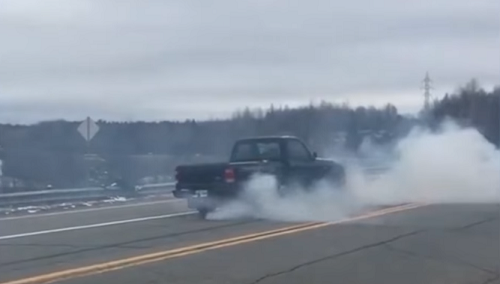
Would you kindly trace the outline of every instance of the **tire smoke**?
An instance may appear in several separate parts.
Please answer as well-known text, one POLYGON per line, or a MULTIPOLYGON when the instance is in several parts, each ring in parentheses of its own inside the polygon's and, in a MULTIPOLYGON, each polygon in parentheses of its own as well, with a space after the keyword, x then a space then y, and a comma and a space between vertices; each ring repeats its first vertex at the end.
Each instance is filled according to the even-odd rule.
MULTIPOLYGON (((294 190, 282 197, 277 191, 277 181, 271 176, 256 176, 249 181, 241 198, 222 207, 208 216, 208 219, 256 218, 285 221, 331 221, 346 217, 356 212, 369 208, 406 203, 500 203, 500 152, 475 129, 458 127, 455 123, 449 121, 442 124, 437 131, 417 127, 406 137, 400 140, 392 151, 389 166, 383 173, 379 173, 375 176, 367 173, 356 163, 351 162, 345 165, 347 172, 347 183, 344 189, 336 189, 324 182, 319 182, 311 191, 294 190)), ((369 155, 380 158, 380 152, 371 146, 369 155)))

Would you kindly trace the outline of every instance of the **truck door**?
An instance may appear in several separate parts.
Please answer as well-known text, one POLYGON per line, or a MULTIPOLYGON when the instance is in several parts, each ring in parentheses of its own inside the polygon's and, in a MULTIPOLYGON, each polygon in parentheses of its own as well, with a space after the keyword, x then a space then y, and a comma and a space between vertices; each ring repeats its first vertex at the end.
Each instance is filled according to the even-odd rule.
POLYGON ((285 156, 287 167, 287 180, 293 182, 291 183, 297 182, 304 186, 310 185, 314 180, 316 175, 315 170, 315 160, 313 156, 303 143, 298 140, 291 139, 286 141, 286 156, 285 156))

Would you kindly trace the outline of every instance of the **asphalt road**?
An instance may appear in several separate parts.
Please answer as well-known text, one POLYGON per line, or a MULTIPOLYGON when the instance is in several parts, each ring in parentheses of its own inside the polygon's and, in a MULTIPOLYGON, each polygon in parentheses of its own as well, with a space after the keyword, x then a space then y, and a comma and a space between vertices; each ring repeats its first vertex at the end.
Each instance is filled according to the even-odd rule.
POLYGON ((382 283, 386 284, 397 283, 500 283, 500 204, 444 204, 419 207, 399 207, 362 215, 338 222, 326 223, 289 223, 260 220, 203 221, 187 211, 184 202, 173 200, 160 200, 120 206, 0 219, 0 283, 48 283, 53 282, 70 284, 89 283, 183 283, 241 283, 245 284, 262 283, 382 283))

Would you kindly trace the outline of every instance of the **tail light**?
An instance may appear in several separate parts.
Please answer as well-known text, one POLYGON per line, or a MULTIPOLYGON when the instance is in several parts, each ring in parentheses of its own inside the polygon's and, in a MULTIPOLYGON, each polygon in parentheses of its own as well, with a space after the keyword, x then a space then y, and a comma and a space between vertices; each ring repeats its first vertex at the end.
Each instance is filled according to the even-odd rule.
POLYGON ((226 183, 231 183, 235 182, 235 174, 234 170, 235 169, 229 168, 225 170, 224 174, 224 178, 226 183))

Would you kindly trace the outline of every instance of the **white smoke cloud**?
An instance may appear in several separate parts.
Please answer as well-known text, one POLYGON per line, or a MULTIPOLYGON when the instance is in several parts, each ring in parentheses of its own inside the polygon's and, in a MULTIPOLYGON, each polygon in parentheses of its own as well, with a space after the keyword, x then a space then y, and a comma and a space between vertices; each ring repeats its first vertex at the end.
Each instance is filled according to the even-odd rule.
POLYGON ((358 199, 372 203, 426 202, 435 203, 480 202, 490 202, 499 201, 500 173, 500 152, 491 144, 476 130, 472 128, 461 128, 451 122, 445 122, 436 134, 426 129, 419 128, 411 132, 409 136, 399 142, 396 148, 397 161, 389 171, 377 179, 367 182, 362 179, 350 189, 355 191, 358 199))
POLYGON ((317 220, 326 221, 341 218, 345 216, 347 212, 351 212, 359 208, 359 204, 354 202, 354 198, 349 193, 341 191, 333 190, 325 184, 318 185, 314 188, 314 192, 308 192, 296 190, 286 196, 282 196, 276 191, 277 183, 274 177, 267 175, 257 176, 249 182, 241 199, 230 203, 224 206, 209 216, 212 219, 222 219, 247 217, 288 221, 300 221, 317 220))
MULTIPOLYGON (((344 190, 335 189, 324 183, 318 183, 310 193, 299 190, 282 197, 278 194, 276 180, 270 176, 258 176, 250 180, 241 199, 226 205, 208 216, 212 219, 219 219, 249 217, 286 221, 329 221, 342 218, 366 208, 415 202, 434 203, 500 203, 500 152, 476 130, 472 128, 462 128, 451 122, 446 122, 435 132, 420 127, 415 129, 397 144, 391 156, 396 158, 385 172, 375 177, 361 170, 356 163, 346 164, 347 174, 347 183, 344 190)), ((374 157, 380 158, 380 153, 371 145, 371 152, 374 157)))

